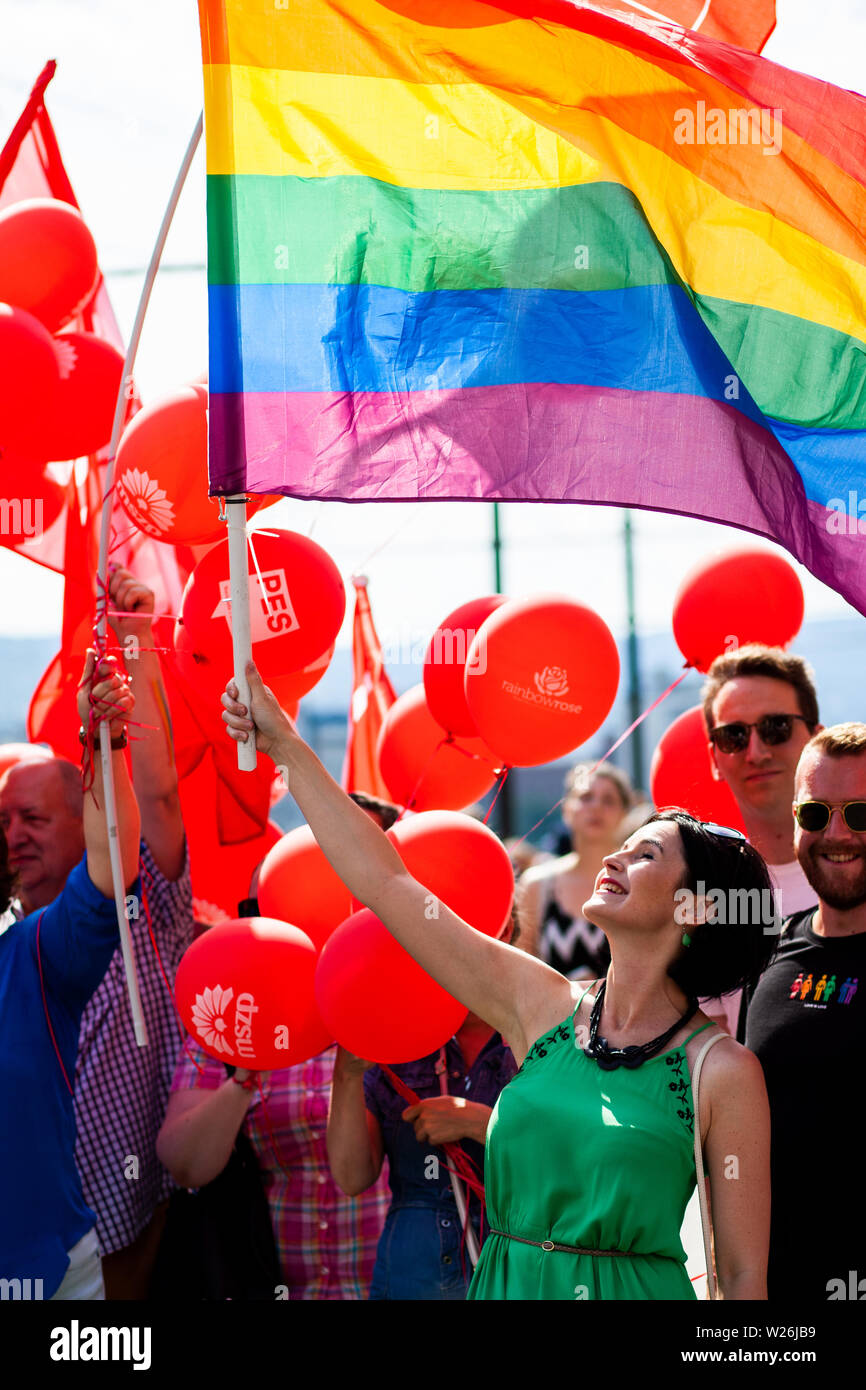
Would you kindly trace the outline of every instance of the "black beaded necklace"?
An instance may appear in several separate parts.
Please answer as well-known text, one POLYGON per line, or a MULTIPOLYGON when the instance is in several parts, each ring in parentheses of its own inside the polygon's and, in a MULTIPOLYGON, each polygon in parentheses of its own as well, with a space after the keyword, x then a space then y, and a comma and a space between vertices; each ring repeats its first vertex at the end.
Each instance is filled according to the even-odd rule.
POLYGON ((693 1017, 699 1007, 698 1000, 693 998, 688 1000, 685 1012, 665 1033, 640 1046, 631 1045, 624 1048, 611 1048, 604 1037, 597 1036, 606 986, 606 979, 602 984, 593 1006, 590 1021, 588 1044, 582 1050, 604 1070, 614 1070, 621 1066, 634 1070, 648 1059, 660 1052, 680 1028, 693 1017))

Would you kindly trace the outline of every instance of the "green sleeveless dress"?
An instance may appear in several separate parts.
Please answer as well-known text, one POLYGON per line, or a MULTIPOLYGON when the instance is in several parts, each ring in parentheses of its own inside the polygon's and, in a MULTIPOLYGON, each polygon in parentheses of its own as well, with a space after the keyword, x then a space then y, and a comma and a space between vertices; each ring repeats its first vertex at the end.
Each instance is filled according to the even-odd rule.
POLYGON ((678 1047, 653 1057, 635 1069, 603 1070, 575 1044, 573 1015, 534 1043, 514 1079, 500 1092, 488 1129, 484 1156, 489 1227, 533 1241, 626 1252, 618 1256, 598 1256, 543 1249, 492 1233, 487 1237, 467 1295, 468 1299, 595 1300, 688 1300, 696 1298, 686 1270, 680 1228, 695 1182, 692 1093, 684 1043, 712 1024, 697 1029, 678 1047))

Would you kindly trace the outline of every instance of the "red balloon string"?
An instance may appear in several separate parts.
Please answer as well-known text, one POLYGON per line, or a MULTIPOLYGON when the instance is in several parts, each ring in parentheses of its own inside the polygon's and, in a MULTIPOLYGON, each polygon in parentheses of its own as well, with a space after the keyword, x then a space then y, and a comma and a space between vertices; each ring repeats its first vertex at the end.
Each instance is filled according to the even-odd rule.
POLYGON ((282 1160, 271 1123, 259 1075, 256 1073, 256 1082, 264 1120, 268 1132, 272 1154, 282 1172, 287 1176, 290 1176, 290 1169, 287 1169, 282 1160))
MULTIPOLYGON (((467 1189, 467 1198, 470 1192, 475 1194, 481 1203, 482 1223, 484 1218, 485 1202, 485 1189, 475 1164, 459 1143, 450 1141, 437 1146, 442 1148, 454 1167, 445 1166, 447 1171, 463 1181, 467 1189)), ((421 1104, 421 1099, 416 1092, 403 1081, 388 1065, 383 1063, 379 1067, 397 1093, 410 1105, 421 1104)), ((466 1236, 466 1227, 469 1221, 469 1205, 467 1199, 466 1221, 464 1225, 461 1258, 466 1236)))
POLYGON ((50 1035, 63 1077, 70 1095, 74 1094, 56 1039, 52 1024, 45 991, 42 966, 40 944, 40 936, 41 922, 46 909, 43 908, 37 920, 36 933, 36 952, 43 1006, 50 1035))
POLYGON ((487 825, 500 794, 503 788, 511 767, 506 766, 501 772, 499 783, 487 812, 484 818, 484 824, 487 825))
POLYGON ((633 722, 598 761, 587 776, 591 776, 634 731, 673 691, 684 680, 692 666, 691 662, 686 662, 682 672, 633 722))
POLYGON ((444 746, 454 742, 452 734, 446 734, 437 744, 424 767, 406 804, 401 810, 397 820, 401 820, 406 813, 414 808, 416 796, 439 750, 444 746))
POLYGON ((150 940, 166 990, 172 1003, 177 1020, 182 1040, 186 1039, 188 1035, 183 1023, 181 1015, 177 1005, 175 992, 164 967, 156 937, 153 929, 151 916, 148 903, 149 879, 150 875, 143 862, 139 863, 142 886, 142 899, 150 940))
MULTIPOLYGON (((647 716, 670 695, 685 678, 692 666, 691 662, 686 662, 682 672, 651 705, 647 707, 596 763, 587 776, 591 776, 630 735, 647 716)), ((513 848, 516 848, 525 841, 556 811, 564 804, 567 796, 563 796, 522 836, 515 842, 513 848)))

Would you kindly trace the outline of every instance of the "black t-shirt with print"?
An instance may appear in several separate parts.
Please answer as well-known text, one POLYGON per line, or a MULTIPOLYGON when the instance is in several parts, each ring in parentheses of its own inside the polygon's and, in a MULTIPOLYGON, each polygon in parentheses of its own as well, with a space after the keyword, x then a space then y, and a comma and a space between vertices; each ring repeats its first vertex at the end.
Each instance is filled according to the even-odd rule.
POLYGON ((862 1173, 863 1079, 866 1056, 866 932, 844 937, 823 937, 813 931, 814 908, 791 917, 783 929, 777 953, 744 1004, 746 1046, 756 1053, 763 1066, 771 1112, 772 1213, 768 1291, 770 1299, 828 1300, 828 1281, 843 1280, 848 1287, 850 1271, 858 1271, 855 1283, 866 1276, 866 1187, 862 1173))

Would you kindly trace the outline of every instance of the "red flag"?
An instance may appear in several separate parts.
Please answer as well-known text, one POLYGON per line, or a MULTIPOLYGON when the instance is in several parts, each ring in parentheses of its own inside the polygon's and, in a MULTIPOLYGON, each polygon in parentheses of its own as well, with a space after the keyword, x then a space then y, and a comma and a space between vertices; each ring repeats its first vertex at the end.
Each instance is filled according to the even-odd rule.
POLYGON ((342 785, 346 791, 363 791, 390 801, 391 795, 380 774, 376 752, 377 740, 386 713, 398 697, 385 670, 381 644, 373 620, 365 576, 353 577, 356 595, 353 629, 353 692, 349 710, 347 746, 342 776, 342 785))
POLYGON ((652 0, 652 4, 639 3, 635 0, 592 0, 596 7, 652 18, 671 20, 683 27, 757 53, 761 52, 776 25, 775 0, 652 0))
MULTIPOLYGON (((95 601, 95 576, 107 449, 73 472, 70 464, 57 465, 67 493, 67 506, 41 538, 12 542, 10 548, 66 576, 62 652, 78 660, 89 640, 95 601)), ((0 154, 0 209, 25 199, 53 197, 80 209, 62 159, 54 128, 44 103, 45 90, 56 72, 56 62, 48 62, 37 80, 26 105, 0 154)), ((135 531, 120 511, 112 557, 135 572, 156 594, 158 612, 178 612, 181 590, 198 555, 190 547, 166 547, 135 531)), ((92 333, 108 341, 122 353, 126 350, 103 277, 99 275, 90 301, 67 327, 75 331, 92 333)), ((129 417, 136 412, 139 403, 133 394, 129 403, 129 417)))
MULTIPOLYGON (((111 559, 133 571, 155 594, 157 615, 170 615, 155 624, 156 642, 162 654, 163 675, 171 713, 173 738, 185 815, 193 818, 190 836, 194 875, 206 875, 213 864, 213 845, 245 844, 248 855, 257 863, 273 840, 273 829, 267 828, 271 768, 263 758, 255 775, 238 773, 235 749, 225 736, 216 695, 204 701, 182 676, 169 650, 171 630, 188 574, 210 546, 168 546, 140 533, 119 506, 112 516, 111 559), (188 787, 183 784, 196 772, 197 780, 188 787)), ((85 650, 92 640, 100 527, 108 449, 82 463, 57 466, 66 490, 66 506, 42 537, 11 545, 20 554, 65 575, 61 650, 48 666, 32 699, 28 716, 28 736, 32 742, 48 741, 58 755, 78 759, 75 693, 85 650)), ((57 68, 52 60, 45 66, 16 125, 0 154, 0 208, 29 198, 54 197, 79 208, 44 101, 45 90, 57 68)), ((125 347, 101 273, 89 303, 68 327, 98 335, 125 353, 125 347)), ((139 408, 138 399, 130 392, 129 417, 139 408)))

